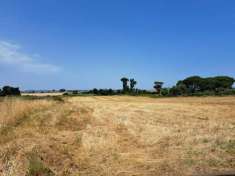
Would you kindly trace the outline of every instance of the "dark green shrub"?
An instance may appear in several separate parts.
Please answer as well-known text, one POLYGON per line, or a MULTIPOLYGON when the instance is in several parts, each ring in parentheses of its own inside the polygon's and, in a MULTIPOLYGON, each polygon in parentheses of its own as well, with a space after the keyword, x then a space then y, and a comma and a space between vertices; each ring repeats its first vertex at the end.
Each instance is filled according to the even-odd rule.
POLYGON ((169 93, 170 96, 176 96, 181 95, 180 92, 179 88, 176 86, 172 86, 174 87, 170 88, 169 93))
POLYGON ((108 95, 114 95, 114 91, 112 89, 108 89, 108 95))
POLYGON ((70 94, 66 92, 62 94, 65 96, 68 96, 70 94))
POLYGON ((30 153, 28 157, 29 157, 29 163, 28 170, 26 174, 26 176, 55 176, 55 175, 50 168, 46 167, 42 161, 41 161, 40 157, 37 156, 37 154, 31 153, 30 153))
POLYGON ((94 88, 92 92, 90 92, 97 95, 99 93, 98 89, 94 88))
POLYGON ((167 88, 163 88, 161 91, 161 95, 164 96, 168 96, 169 94, 169 89, 167 88))
POLYGON ((63 89, 60 89, 59 92, 65 92, 67 90, 63 89))
POLYGON ((4 86, 2 89, 1 94, 0 92, 1 96, 20 96, 21 94, 19 88, 17 88, 9 86, 4 86))
POLYGON ((75 95, 79 93, 78 92, 77 90, 73 90, 72 93, 73 94, 75 95))

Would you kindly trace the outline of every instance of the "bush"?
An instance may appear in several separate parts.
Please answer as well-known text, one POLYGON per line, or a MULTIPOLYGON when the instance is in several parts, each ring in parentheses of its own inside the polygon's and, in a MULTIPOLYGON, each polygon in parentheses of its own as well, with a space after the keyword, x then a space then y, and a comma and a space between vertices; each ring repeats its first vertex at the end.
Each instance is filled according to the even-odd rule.
POLYGON ((208 91, 197 92, 189 95, 196 96, 213 96, 216 94, 214 93, 216 92, 212 91, 206 90, 208 91))
POLYGON ((65 92, 67 90, 63 89, 60 89, 59 92, 65 92))
POLYGON ((49 168, 45 166, 40 157, 33 153, 30 153, 28 157, 29 157, 29 163, 28 170, 26 174, 26 176, 41 176, 39 175, 44 176, 55 176, 55 175, 49 168))
POLYGON ((87 92, 87 93, 97 95, 113 95, 118 94, 112 89, 99 89, 99 90, 95 88, 94 89, 87 92))
POLYGON ((169 95, 174 96, 182 95, 181 94, 179 87, 175 86, 174 85, 171 89, 170 87, 169 94, 169 95))
POLYGON ((235 89, 226 89, 216 92, 216 95, 235 95, 235 89))
POLYGON ((75 95, 79 93, 78 92, 77 90, 73 90, 72 93, 73 94, 75 95))
POLYGON ((164 96, 168 96, 169 94, 169 89, 168 88, 165 88, 161 89, 161 95, 164 96))
POLYGON ((1 96, 20 96, 21 94, 19 88, 16 88, 8 86, 4 86, 1 92, 0 93, 1 96))
POLYGON ((98 94, 99 93, 98 89, 94 88, 93 91, 94 94, 98 94))

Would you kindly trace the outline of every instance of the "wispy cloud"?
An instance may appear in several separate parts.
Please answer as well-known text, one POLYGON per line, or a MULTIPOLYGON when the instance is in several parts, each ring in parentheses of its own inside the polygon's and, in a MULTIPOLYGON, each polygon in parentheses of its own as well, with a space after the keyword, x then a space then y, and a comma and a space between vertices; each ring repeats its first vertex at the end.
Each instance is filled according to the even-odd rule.
POLYGON ((40 56, 36 55, 31 55, 26 53, 22 51, 21 46, 8 42, 4 41, 0 41, 0 63, 4 64, 13 65, 17 66, 19 69, 25 72, 38 73, 38 74, 49 73, 54 73, 60 71, 60 67, 56 66, 56 65, 41 63, 39 60, 40 56))

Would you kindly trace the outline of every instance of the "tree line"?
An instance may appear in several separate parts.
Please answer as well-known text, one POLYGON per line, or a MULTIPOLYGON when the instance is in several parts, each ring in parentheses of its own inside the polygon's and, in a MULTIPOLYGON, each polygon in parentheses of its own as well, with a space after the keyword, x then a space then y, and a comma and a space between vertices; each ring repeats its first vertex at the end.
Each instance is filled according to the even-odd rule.
POLYGON ((129 79, 125 77, 121 78, 120 80, 122 83, 122 90, 104 89, 94 89, 87 92, 92 94, 99 95, 117 95, 122 94, 139 95, 152 94, 160 96, 191 96, 196 95, 194 96, 207 95, 228 95, 235 94, 235 89, 232 87, 235 81, 234 78, 227 76, 222 76, 208 77, 204 78, 199 76, 191 76, 181 80, 180 80, 173 86, 169 88, 163 88, 164 82, 160 81, 156 81, 153 83, 153 87, 155 91, 143 90, 135 88, 137 84, 137 82, 134 78, 129 79))
MULTIPOLYGON (((186 96, 217 95, 235 95, 235 90, 233 87, 234 82, 235 82, 234 78, 228 76, 224 76, 206 77, 205 78, 198 76, 191 76, 179 81, 174 86, 170 87, 163 87, 164 82, 160 81, 154 81, 153 86, 154 91, 139 89, 135 86, 139 83, 133 78, 130 79, 126 77, 122 77, 120 80, 122 84, 122 89, 115 90, 111 89, 98 89, 94 88, 93 90, 85 91, 81 94, 104 95, 121 95, 125 94, 130 95, 145 95, 168 96, 186 96)), ((14 96, 21 95, 20 89, 18 87, 4 86, 0 91, 0 96, 14 96)), ((64 93, 64 95, 69 95, 68 91, 64 89, 60 89, 59 92, 64 93)), ((79 90, 73 90, 72 95, 80 94, 79 90)))

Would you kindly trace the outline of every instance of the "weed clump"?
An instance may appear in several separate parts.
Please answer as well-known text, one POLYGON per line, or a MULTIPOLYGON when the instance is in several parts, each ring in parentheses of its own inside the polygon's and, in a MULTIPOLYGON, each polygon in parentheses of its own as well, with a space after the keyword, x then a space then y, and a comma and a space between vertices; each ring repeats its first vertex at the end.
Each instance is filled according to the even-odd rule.
POLYGON ((55 176, 55 174, 47 167, 46 167, 38 156, 38 155, 34 153, 30 153, 29 156, 29 163, 28 170, 26 176, 55 176))

